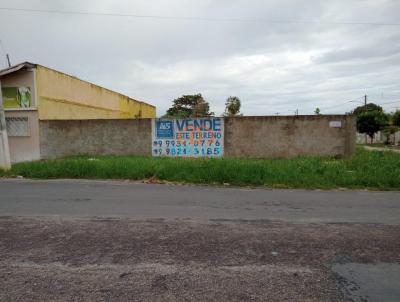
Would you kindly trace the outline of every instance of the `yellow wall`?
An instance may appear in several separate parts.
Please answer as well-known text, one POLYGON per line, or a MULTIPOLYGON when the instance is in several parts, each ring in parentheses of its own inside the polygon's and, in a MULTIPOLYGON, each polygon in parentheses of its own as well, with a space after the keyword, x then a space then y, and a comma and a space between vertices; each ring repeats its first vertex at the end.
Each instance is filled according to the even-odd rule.
POLYGON ((156 115, 156 108, 148 104, 131 99, 126 96, 56 71, 42 66, 38 65, 36 71, 37 94, 39 117, 40 120, 60 120, 83 119, 119 119, 142 118, 154 118, 156 115))

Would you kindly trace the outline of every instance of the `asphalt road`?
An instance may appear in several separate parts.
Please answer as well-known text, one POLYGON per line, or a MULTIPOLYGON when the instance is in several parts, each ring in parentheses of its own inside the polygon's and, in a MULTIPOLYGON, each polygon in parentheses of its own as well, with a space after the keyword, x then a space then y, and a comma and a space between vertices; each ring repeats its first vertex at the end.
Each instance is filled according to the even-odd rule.
POLYGON ((209 220, 269 220, 302 223, 321 223, 334 222, 400 224, 400 192, 340 191, 276 190, 164 185, 108 181, 76 181, 70 180, 42 181, 20 180, 1 180, 0 185, 0 213, 4 216, 39 216, 58 215, 78 217, 97 216, 106 217, 113 216, 139 219, 156 218, 171 219, 182 218, 209 220))

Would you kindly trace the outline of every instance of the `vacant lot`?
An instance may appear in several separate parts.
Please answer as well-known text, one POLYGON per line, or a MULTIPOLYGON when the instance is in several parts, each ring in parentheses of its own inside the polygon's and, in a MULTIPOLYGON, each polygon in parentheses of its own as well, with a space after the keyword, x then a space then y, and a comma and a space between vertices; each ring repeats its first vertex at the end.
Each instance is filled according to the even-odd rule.
POLYGON ((245 186, 265 186, 279 188, 320 188, 324 189, 335 188, 366 188, 384 190, 400 190, 400 154, 389 152, 368 151, 358 147, 357 153, 353 158, 345 159, 306 157, 291 159, 275 159, 267 160, 227 158, 219 159, 203 159, 159 158, 132 156, 107 156, 91 157, 83 156, 60 159, 17 164, 8 173, 0 172, 0 176, 15 176, 19 175, 31 178, 67 178, 147 180, 153 182, 166 181, 201 184, 211 184, 245 186))

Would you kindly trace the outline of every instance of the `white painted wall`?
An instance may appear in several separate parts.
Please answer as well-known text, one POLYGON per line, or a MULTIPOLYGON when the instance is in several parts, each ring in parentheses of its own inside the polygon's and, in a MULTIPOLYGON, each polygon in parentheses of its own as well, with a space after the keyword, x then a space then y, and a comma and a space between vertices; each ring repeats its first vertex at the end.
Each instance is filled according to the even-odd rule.
MULTIPOLYGON (((3 107, 2 93, 0 89, 0 168, 6 170, 10 169, 11 165, 10 164, 10 156, 8 140, 5 121, 5 115, 3 107)), ((0 82, 0 87, 1 89, 1 80, 0 82)))
POLYGON ((16 118, 20 117, 24 118, 28 118, 29 126, 29 135, 25 136, 13 136, 8 132, 8 140, 10 159, 12 163, 36 160, 40 159, 39 132, 39 127, 37 107, 35 80, 35 72, 33 68, 29 70, 21 70, 1 77, 1 87, 30 87, 32 95, 32 108, 27 108, 5 109, 5 118, 16 118))

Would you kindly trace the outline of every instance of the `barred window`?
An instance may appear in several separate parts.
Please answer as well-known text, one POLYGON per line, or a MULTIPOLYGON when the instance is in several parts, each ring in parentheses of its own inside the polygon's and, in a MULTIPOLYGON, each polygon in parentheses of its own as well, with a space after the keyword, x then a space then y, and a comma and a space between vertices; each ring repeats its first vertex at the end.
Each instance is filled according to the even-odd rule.
POLYGON ((29 121, 28 117, 6 117, 6 124, 7 132, 8 136, 12 137, 19 137, 30 136, 30 132, 29 121))

